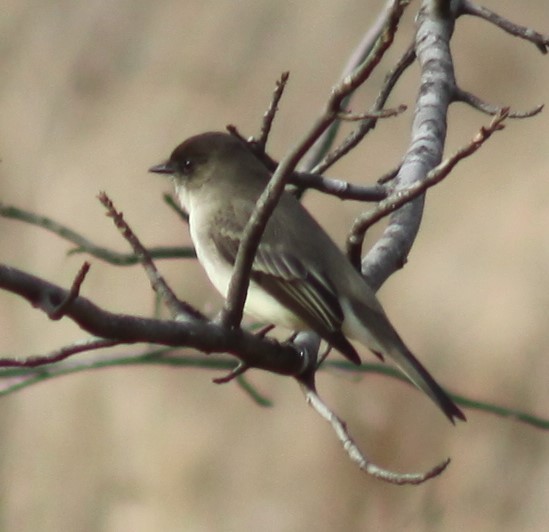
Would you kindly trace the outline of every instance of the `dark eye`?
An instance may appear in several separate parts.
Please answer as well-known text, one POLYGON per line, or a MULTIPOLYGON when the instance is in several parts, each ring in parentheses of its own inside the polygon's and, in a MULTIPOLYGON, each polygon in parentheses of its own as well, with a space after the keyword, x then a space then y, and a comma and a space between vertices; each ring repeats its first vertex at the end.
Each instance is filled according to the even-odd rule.
POLYGON ((191 174, 193 172, 194 168, 194 162, 188 159, 182 162, 181 169, 182 174, 187 175, 191 174))

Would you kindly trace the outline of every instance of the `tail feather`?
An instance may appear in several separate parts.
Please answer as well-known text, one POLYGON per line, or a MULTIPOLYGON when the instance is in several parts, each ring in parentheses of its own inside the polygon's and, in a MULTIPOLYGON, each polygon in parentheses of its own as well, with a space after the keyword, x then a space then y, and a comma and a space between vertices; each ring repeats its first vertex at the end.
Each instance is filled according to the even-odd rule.
POLYGON ((413 354, 412 354, 401 341, 401 346, 395 346, 388 350, 387 353, 401 370, 415 386, 427 394, 444 413, 451 422, 455 424, 455 417, 464 421, 467 419, 463 413, 454 402, 413 354))
POLYGON ((432 399, 454 425, 456 418, 466 421, 465 415, 420 362, 407 348, 389 321, 385 314, 359 302, 351 301, 351 312, 345 312, 344 334, 359 341, 375 353, 380 353, 391 358, 412 383, 432 399))

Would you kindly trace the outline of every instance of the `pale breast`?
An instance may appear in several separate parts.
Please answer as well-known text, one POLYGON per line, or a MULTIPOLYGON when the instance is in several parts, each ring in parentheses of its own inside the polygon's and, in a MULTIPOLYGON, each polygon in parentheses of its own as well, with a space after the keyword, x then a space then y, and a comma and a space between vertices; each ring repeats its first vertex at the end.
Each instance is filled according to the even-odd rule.
MULTIPOLYGON (((178 192, 180 201, 190 213, 190 233, 198 258, 208 277, 214 286, 222 296, 226 296, 233 269, 220 253, 209 235, 211 215, 203 201, 199 209, 193 208, 193 198, 178 192)), ((245 307, 246 313, 265 322, 272 323, 293 330, 306 328, 305 324, 292 312, 282 305, 258 285, 252 281, 249 287, 245 307)))

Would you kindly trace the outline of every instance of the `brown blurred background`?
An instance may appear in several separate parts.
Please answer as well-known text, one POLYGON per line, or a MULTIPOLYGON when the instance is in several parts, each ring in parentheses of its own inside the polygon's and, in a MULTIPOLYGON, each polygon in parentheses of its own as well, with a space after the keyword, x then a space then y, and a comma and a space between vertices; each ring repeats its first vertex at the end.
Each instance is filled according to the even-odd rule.
MULTIPOLYGON (((8 531, 174 531, 245 530, 289 531, 370 530, 545 530, 549 519, 549 438, 547 433, 486 414, 469 412, 469 422, 454 428, 414 389, 381 377, 366 377, 360 382, 338 374, 323 374, 318 385, 327 401, 348 421, 354 437, 374 461, 401 471, 424 470, 449 455, 454 460, 443 477, 419 487, 392 487, 366 477, 350 463, 328 426, 307 407, 292 380, 252 371, 249 379, 276 403, 273 409, 260 409, 235 385, 213 386, 209 372, 148 367, 106 370, 57 379, 0 400, 0 529, 8 531)), ((270 153, 279 158, 310 126, 349 55, 384 2, 351 0, 313 1, 87 1, 4 0, 0 16, 0 200, 53 217, 102 244, 125 251, 126 247, 95 197, 105 189, 146 244, 188 244, 187 230, 164 205, 160 196, 170 186, 146 172, 186 136, 235 123, 245 135, 256 133, 275 81, 284 69, 292 74, 270 142, 270 153)), ((398 329, 434 374, 449 389, 472 397, 549 416, 549 275, 549 121, 546 113, 526 121, 514 121, 429 195, 422 229, 407 266, 384 286, 380 296, 398 329)), ((460 85, 491 102, 527 109, 548 100, 549 61, 532 46, 478 20, 460 19, 452 45, 460 85)), ((1 261, 68 286, 83 258, 66 255, 68 244, 42 230, 0 218, 1 261)), ((0 292, 1 356, 42 354, 85 335, 68 321, 51 322, 14 296, 0 292)), ((155 307, 147 279, 139 267, 117 268, 94 259, 83 293, 112 311, 150 315, 155 307)), ((368 184, 398 163, 406 143, 412 111, 380 124, 372 137, 329 174, 368 184)), ((158 263, 178 293, 210 313, 221 305, 198 266, 186 261, 158 263)), ((339 242, 361 206, 310 194, 306 203, 339 242)), ((549 32, 547 0, 487 1, 483 3, 525 25, 549 32)), ((448 153, 470 139, 488 118, 462 105, 455 105, 449 119, 448 153)), ((385 72, 412 38, 415 2, 404 22, 395 49, 353 107, 373 101, 385 72)), ((389 103, 414 105, 417 82, 416 67, 408 72, 389 103)), ((137 353, 143 349, 131 346, 118 352, 137 353)))

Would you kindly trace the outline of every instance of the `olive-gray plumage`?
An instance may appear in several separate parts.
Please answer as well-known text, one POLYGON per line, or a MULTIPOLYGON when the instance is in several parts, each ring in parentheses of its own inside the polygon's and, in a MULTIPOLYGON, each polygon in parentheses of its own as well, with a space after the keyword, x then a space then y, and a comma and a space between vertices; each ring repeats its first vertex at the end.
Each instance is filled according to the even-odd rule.
MULTIPOLYGON (((268 222, 254 260, 245 308, 246 312, 266 321, 295 330, 312 329, 353 362, 360 364, 360 358, 348 338, 358 340, 381 358, 389 356, 416 386, 430 396, 452 422, 465 416, 405 345, 391 324, 372 290, 335 244, 301 204, 291 194, 284 193, 268 222)), ((226 294, 242 233, 258 199, 270 179, 270 172, 242 141, 228 134, 213 132, 191 137, 178 146, 167 161, 151 168, 150 171, 172 176, 179 202, 189 214, 190 232, 200 262, 214 285, 222 295, 226 294)))

